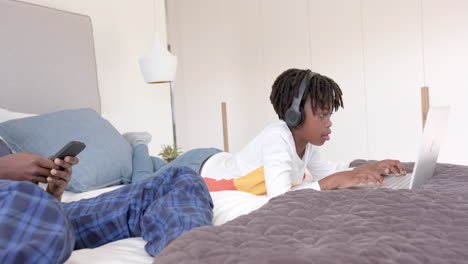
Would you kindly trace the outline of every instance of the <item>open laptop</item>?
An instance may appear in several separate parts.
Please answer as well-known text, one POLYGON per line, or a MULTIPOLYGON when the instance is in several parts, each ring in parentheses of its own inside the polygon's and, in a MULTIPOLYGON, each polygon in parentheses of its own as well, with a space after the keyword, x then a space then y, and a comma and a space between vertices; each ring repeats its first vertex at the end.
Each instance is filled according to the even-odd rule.
POLYGON ((384 183, 379 186, 374 185, 358 184, 352 188, 380 188, 403 189, 416 189, 431 179, 436 165, 442 139, 444 136, 448 122, 450 107, 431 107, 429 110, 421 141, 417 159, 412 173, 402 176, 389 175, 384 177, 384 183))

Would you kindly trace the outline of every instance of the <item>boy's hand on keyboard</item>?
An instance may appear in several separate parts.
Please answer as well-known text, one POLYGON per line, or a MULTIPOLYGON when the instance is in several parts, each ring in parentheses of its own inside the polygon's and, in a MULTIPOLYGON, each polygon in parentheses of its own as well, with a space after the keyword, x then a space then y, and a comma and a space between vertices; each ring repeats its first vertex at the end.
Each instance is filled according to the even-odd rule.
POLYGON ((383 160, 378 162, 365 164, 357 167, 356 166, 355 170, 360 170, 364 169, 369 170, 377 170, 382 172, 381 175, 385 176, 391 174, 393 174, 397 176, 401 176, 406 175, 406 171, 404 167, 402 165, 400 161, 396 160, 383 160))
POLYGON ((327 190, 339 188, 346 188, 354 186, 361 183, 368 185, 375 185, 380 186, 383 182, 383 177, 381 176, 384 172, 382 168, 375 166, 366 166, 364 167, 360 166, 352 170, 340 172, 331 175, 320 180, 319 183, 322 190, 327 190))
POLYGON ((319 181, 322 190, 326 190, 340 188, 346 188, 354 186, 359 184, 374 185, 379 186, 383 184, 383 176, 393 174, 397 176, 401 176, 406 175, 406 171, 402 165, 399 160, 385 160, 377 162, 366 164, 357 167, 350 171, 339 172, 331 175, 319 181))
POLYGON ((351 181, 343 186, 341 187, 345 187, 345 188, 354 186, 360 184, 370 185, 374 185, 379 186, 383 184, 383 180, 382 176, 378 173, 374 171, 368 170, 359 170, 354 172, 350 179, 351 181))
POLYGON ((376 166, 377 166, 386 170, 390 171, 386 174, 392 174, 396 176, 402 176, 406 175, 406 171, 405 169, 399 160, 381 160, 383 161, 376 162, 376 166))

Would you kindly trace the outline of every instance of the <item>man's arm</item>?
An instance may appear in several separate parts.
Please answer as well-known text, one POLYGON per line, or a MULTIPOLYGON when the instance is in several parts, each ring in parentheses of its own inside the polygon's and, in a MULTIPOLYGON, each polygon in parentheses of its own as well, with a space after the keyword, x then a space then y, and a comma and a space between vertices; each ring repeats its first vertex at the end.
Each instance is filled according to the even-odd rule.
POLYGON ((35 183, 49 183, 46 191, 55 197, 60 200, 64 190, 71 178, 72 171, 71 166, 78 163, 78 159, 74 157, 67 157, 63 160, 59 159, 52 161, 43 157, 30 153, 26 153, 22 152, 8 155, 0 158, 0 179, 3 179, 15 181, 29 181, 35 183))

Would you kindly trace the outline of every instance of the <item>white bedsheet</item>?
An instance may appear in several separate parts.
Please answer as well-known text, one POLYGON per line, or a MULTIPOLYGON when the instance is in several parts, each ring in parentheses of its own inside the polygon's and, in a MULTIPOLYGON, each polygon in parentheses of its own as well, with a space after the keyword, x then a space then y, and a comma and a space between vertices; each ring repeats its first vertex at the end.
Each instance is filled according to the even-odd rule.
MULTIPOLYGON (((152 263, 152 257, 149 256, 144 249, 145 241, 139 238, 129 238, 104 245, 94 249, 87 249, 77 250, 73 252, 70 258, 66 263, 70 264, 93 263, 152 263)), ((268 202, 269 197, 263 196, 257 196, 248 193, 237 191, 221 191, 211 193, 214 204, 214 214, 213 225, 220 225, 241 215, 246 214, 261 207, 263 205, 268 202)), ((78 194, 69 192, 65 192, 62 199, 63 202, 69 202, 94 197, 102 193, 110 191, 121 187, 120 185, 83 193, 78 194)))
MULTIPOLYGON (((66 264, 97 263, 117 263, 115 264, 124 263, 152 263, 152 257, 149 256, 144 249, 145 241, 139 238, 129 238, 104 245, 95 249, 84 249, 74 251, 66 264)), ((259 208, 268 202, 270 198, 265 196, 257 196, 249 193, 237 191, 210 192, 214 203, 214 214, 213 225, 220 225, 237 217, 251 212, 259 208)), ((119 188, 124 185, 120 185, 78 194, 69 192, 64 193, 62 200, 64 202, 69 202, 94 197, 102 193, 110 191, 119 188)), ((349 169, 349 163, 341 163, 337 164, 333 164, 335 171, 341 171, 349 169)), ((296 186, 298 190, 308 185, 308 181, 304 181, 303 184, 296 186)), ((306 170, 307 180, 312 180, 312 176, 306 170)))

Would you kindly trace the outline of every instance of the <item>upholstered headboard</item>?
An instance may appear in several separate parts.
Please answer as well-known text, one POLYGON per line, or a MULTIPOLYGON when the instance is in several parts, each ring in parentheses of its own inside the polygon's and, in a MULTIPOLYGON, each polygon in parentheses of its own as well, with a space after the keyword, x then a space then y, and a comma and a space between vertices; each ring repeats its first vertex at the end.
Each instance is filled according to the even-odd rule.
POLYGON ((14 111, 40 114, 47 112, 72 108, 90 107, 100 112, 101 108, 97 77, 93 33, 90 17, 18 1, 8 0, 0 0, 0 108, 4 108, 14 111))

